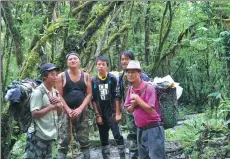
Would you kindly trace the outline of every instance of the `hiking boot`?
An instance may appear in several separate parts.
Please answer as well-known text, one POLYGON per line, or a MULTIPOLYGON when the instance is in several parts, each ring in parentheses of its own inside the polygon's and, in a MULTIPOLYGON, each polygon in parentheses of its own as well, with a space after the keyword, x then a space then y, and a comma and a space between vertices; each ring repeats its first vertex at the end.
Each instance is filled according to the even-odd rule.
POLYGON ((135 151, 130 151, 129 154, 129 159, 138 159, 138 151, 137 150, 135 151))
POLYGON ((101 147, 103 159, 110 159, 110 148, 108 144, 107 146, 103 146, 101 147))
POLYGON ((66 159, 67 154, 59 152, 58 153, 57 159, 66 159))
POLYGON ((125 146, 123 145, 118 145, 117 147, 119 152, 120 158, 121 159, 125 159, 125 146))
POLYGON ((83 155, 83 159, 90 159, 90 151, 91 150, 87 149, 82 151, 83 155))

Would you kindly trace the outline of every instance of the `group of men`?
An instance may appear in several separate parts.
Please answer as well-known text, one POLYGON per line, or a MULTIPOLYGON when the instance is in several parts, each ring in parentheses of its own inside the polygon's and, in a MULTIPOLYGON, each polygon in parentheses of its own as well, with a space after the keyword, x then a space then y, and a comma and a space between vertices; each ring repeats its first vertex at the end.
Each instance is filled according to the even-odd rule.
POLYGON ((109 130, 111 129, 114 138, 116 142, 119 153, 121 159, 125 159, 125 144, 129 150, 129 159, 165 159, 165 139, 164 130, 158 110, 160 109, 156 107, 157 97, 154 88, 148 84, 149 78, 142 70, 139 62, 135 60, 134 56, 132 51, 126 50, 121 53, 120 60, 123 71, 118 80, 113 74, 109 73, 109 61, 107 57, 103 56, 97 57, 96 62, 97 75, 91 79, 90 74, 83 72, 80 68, 80 56, 75 52, 71 52, 66 55, 68 69, 58 75, 58 69, 55 64, 50 63, 43 65, 40 71, 43 83, 33 91, 30 100, 30 107, 33 119, 27 134, 27 142, 24 157, 26 159, 30 158, 47 159, 52 158, 52 144, 58 137, 58 159, 65 159, 69 150, 68 147, 73 136, 79 143, 84 159, 90 159, 90 153, 89 126, 88 121, 89 117, 88 106, 91 101, 92 102, 100 137, 103 159, 110 159, 109 138, 109 130), (126 145, 118 124, 121 119, 121 108, 125 111, 127 124, 129 132, 126 145))

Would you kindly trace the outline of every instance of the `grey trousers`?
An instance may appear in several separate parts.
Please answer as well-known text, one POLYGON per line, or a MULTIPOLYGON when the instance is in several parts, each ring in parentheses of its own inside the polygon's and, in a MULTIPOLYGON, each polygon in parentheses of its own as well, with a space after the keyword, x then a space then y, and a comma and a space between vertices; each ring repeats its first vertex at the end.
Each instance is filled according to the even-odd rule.
POLYGON ((165 149, 165 134, 163 126, 160 126, 156 127, 144 130, 145 129, 137 128, 137 139, 138 145, 139 159, 164 159, 166 158, 165 149))

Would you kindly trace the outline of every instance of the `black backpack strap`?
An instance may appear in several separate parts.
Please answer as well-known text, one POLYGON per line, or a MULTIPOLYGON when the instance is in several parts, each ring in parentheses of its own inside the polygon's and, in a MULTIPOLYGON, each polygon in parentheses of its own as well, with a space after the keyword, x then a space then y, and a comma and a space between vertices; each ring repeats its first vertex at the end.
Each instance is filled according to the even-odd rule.
MULTIPOLYGON (((110 74, 111 73, 108 73, 107 78, 108 87, 109 91, 109 101, 110 99, 109 103, 110 101, 110 106, 113 107, 116 105, 113 103, 112 102, 112 95, 111 97, 112 90, 112 86, 111 88, 112 82, 111 78, 112 78, 110 74)), ((115 109, 113 108, 112 108, 112 111, 116 111, 116 107, 115 109)))
POLYGON ((98 93, 96 93, 96 100, 97 98, 96 103, 97 107, 100 114, 101 116, 102 114, 99 103, 100 96, 99 95, 99 90, 98 86, 99 84, 99 80, 97 76, 94 76, 93 79, 93 91, 98 91, 98 93))
POLYGON ((123 70, 123 72, 119 77, 119 81, 118 81, 120 89, 120 94, 124 101, 124 95, 125 97, 124 93, 125 95, 124 91, 123 78, 125 72, 123 70))

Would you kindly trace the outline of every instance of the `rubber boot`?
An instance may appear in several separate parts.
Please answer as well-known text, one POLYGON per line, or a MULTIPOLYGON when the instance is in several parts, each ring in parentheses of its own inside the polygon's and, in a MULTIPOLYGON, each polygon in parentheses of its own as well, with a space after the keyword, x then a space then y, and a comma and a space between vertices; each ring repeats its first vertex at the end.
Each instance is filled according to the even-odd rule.
POLYGON ((138 150, 134 151, 130 151, 129 154, 129 159, 138 159, 138 150))
POLYGON ((58 157, 56 158, 61 159, 66 159, 67 154, 66 153, 58 152, 58 157))
POLYGON ((83 155, 83 159, 90 159, 90 150, 88 149, 86 149, 82 151, 83 155))
POLYGON ((101 147, 103 159, 110 159, 110 148, 108 144, 107 146, 103 146, 101 147))
POLYGON ((121 159, 125 159, 125 146, 123 145, 118 145, 117 147, 119 152, 120 158, 121 159))

